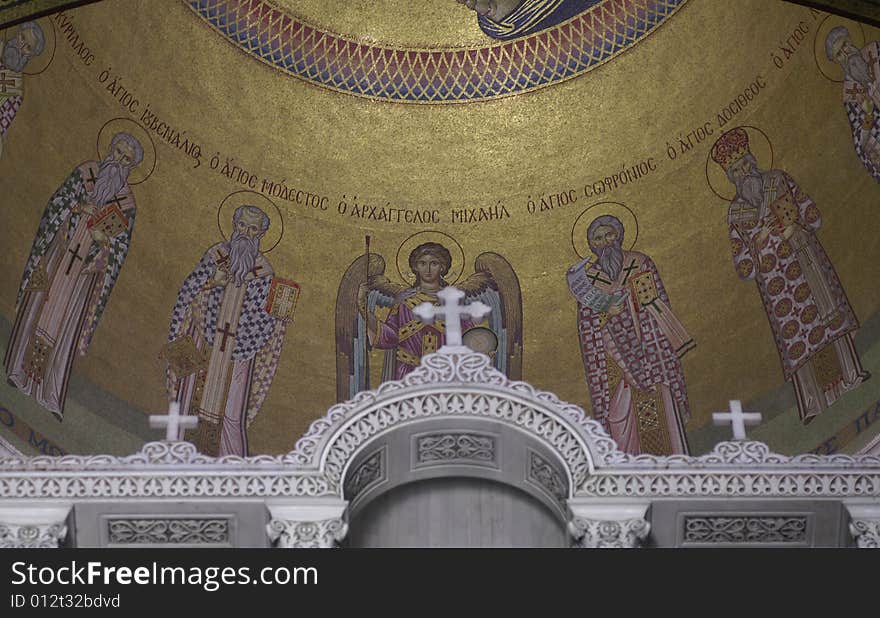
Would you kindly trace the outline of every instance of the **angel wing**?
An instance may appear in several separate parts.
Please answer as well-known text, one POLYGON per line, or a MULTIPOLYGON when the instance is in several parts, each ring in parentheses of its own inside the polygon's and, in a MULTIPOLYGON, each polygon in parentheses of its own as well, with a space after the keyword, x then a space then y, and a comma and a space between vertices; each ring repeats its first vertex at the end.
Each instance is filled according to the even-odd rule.
POLYGON ((475 273, 455 286, 464 291, 468 300, 479 300, 487 304, 492 310, 488 318, 490 327, 499 341, 493 365, 512 380, 520 380, 522 376, 522 301, 520 284, 513 268, 505 258, 495 252, 484 252, 475 259, 475 273))
MULTIPOLYGON (((335 317, 337 400, 341 402, 350 399, 359 392, 371 388, 369 377, 369 347, 366 330, 366 321, 358 306, 357 296, 359 286, 366 281, 370 284, 370 291, 367 297, 365 310, 372 313, 378 307, 391 307, 397 297, 407 287, 389 281, 384 275, 385 269, 385 259, 380 255, 372 252, 369 256, 369 273, 367 269, 367 255, 362 255, 353 261, 344 274, 338 290, 335 317)), ((385 357, 387 366, 390 357, 393 362, 394 355, 386 352, 385 357)), ((385 368, 383 376, 388 372, 385 368)))

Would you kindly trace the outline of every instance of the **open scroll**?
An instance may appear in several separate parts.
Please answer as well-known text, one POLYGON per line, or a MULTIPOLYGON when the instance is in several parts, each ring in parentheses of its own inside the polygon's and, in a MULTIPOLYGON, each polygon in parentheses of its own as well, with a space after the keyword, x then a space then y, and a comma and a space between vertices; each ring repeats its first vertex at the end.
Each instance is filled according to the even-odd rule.
POLYGON ((613 293, 609 293, 595 286, 588 276, 587 272, 591 259, 588 257, 570 268, 567 272, 567 278, 569 289, 578 302, 596 312, 607 312, 611 307, 620 303, 628 294, 627 290, 619 290, 613 293))

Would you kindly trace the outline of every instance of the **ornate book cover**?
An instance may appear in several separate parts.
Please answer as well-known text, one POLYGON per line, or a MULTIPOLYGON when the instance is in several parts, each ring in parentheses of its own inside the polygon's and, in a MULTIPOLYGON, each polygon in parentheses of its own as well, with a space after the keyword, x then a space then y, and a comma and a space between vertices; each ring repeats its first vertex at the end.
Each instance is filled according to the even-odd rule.
POLYGON ((293 281, 279 278, 274 278, 272 282, 267 300, 267 304, 266 309, 269 314, 278 319, 285 320, 292 320, 297 302, 300 294, 300 288, 299 284, 293 281))
POLYGON ((117 204, 109 204, 92 220, 91 227, 96 228, 103 232, 109 238, 113 238, 122 233, 128 228, 128 221, 121 209, 117 204))
POLYGON ((207 366, 207 359, 206 354, 198 350, 192 337, 187 335, 168 343, 163 347, 160 358, 164 358, 168 362, 171 369, 178 378, 189 375, 201 370, 205 370, 207 366))

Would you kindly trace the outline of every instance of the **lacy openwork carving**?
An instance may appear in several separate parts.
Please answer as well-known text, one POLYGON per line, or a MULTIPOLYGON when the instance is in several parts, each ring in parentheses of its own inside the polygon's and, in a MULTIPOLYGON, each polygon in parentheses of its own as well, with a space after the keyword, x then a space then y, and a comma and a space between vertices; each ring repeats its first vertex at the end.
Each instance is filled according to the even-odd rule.
POLYGON ((486 463, 496 462, 496 441, 493 437, 479 434, 455 432, 445 432, 441 433, 419 436, 416 442, 416 459, 418 464, 423 464, 437 462, 449 463, 456 460, 465 460, 486 463))
POLYGON ((849 523, 849 529, 851 534, 854 538, 858 547, 866 549, 880 549, 880 520, 855 519, 849 523))
POLYGON ((371 440, 399 426, 437 417, 483 419, 505 425, 530 436, 558 457, 564 485, 573 487, 573 497, 709 497, 874 498, 880 496, 880 456, 810 455, 788 457, 770 452, 766 445, 754 442, 725 442, 703 457, 629 455, 620 452, 599 423, 588 418, 582 409, 522 382, 514 382, 493 368, 487 356, 475 353, 426 355, 421 366, 401 381, 385 382, 377 390, 359 393, 352 401, 336 405, 323 418, 314 422, 289 455, 213 458, 199 454, 191 444, 180 442, 153 442, 129 457, 96 456, 20 457, 0 459, 0 498, 46 500, 168 498, 199 498, 342 497, 342 474, 371 440))
POLYGON ((395 425, 423 418, 446 416, 479 417, 504 422, 532 435, 561 456, 576 484, 580 484, 592 468, 595 460, 614 459, 619 452, 600 424, 590 419, 580 407, 560 402, 554 394, 536 390, 524 382, 513 382, 491 366, 487 356, 480 354, 438 354, 423 357, 422 365, 402 380, 383 383, 376 391, 359 393, 352 401, 333 406, 325 417, 314 422, 286 459, 304 466, 318 466, 323 459, 323 470, 331 486, 338 487, 340 476, 346 464, 362 445, 395 425))
POLYGON ((108 542, 112 544, 134 545, 149 544, 181 545, 202 544, 231 544, 230 523, 229 519, 207 518, 153 518, 131 519, 107 519, 108 542))
POLYGON ((803 543, 808 540, 808 516, 804 515, 791 516, 725 515, 694 515, 685 517, 683 523, 683 542, 705 544, 762 544, 803 543))
POLYGON ((376 481, 384 477, 384 468, 383 457, 384 449, 380 449, 373 454, 360 464, 356 470, 350 474, 346 483, 345 492, 348 499, 352 500, 358 496, 361 492, 376 481))
POLYGON ((529 451, 529 458, 528 479, 543 488, 549 495, 554 497, 558 501, 563 501, 568 495, 567 487, 563 479, 552 465, 538 454, 533 451, 529 451))
POLYGON ((48 524, 28 524, 24 525, 4 524, 0 523, 0 549, 25 548, 58 548, 67 536, 67 527, 64 523, 48 524))
POLYGON ((575 517, 569 522, 568 527, 570 533, 574 539, 576 547, 597 549, 598 548, 637 548, 642 546, 650 534, 650 525, 646 520, 639 518, 619 521, 597 520, 575 517))
POLYGON ((274 519, 267 526, 267 531, 270 539, 274 546, 281 548, 335 548, 344 539, 348 531, 348 525, 340 519, 333 519, 315 522, 291 521, 274 519))
POLYGON ((791 457, 771 452, 765 443, 738 441, 719 443, 712 452, 698 457, 680 456, 659 457, 648 455, 613 457, 614 464, 588 478, 576 494, 580 496, 605 496, 670 497, 705 496, 780 497, 856 497, 880 495, 880 456, 823 456, 808 454, 791 457))
POLYGON ((305 471, 293 465, 284 457, 261 456, 245 458, 234 456, 214 458, 200 454, 191 443, 162 441, 145 444, 139 453, 121 458, 108 455, 17 458, 0 459, 0 498, 151 498, 224 497, 327 496, 337 494, 317 470, 305 471))
POLYGON ((630 471, 622 472, 616 470, 598 474, 587 479, 575 495, 594 497, 777 497, 801 498, 822 497, 863 497, 880 495, 880 468, 838 468, 829 465, 802 472, 797 466, 779 466, 755 470, 684 471, 672 470, 655 472, 651 470, 630 471))

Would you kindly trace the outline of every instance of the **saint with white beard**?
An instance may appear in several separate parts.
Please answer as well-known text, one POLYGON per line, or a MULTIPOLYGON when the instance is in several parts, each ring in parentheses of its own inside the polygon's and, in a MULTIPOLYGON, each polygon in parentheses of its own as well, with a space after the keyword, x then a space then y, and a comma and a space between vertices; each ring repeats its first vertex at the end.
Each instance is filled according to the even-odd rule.
POLYGON ((578 302, 578 334, 594 418, 601 422, 620 450, 627 453, 660 455, 689 454, 685 425, 690 416, 685 382, 680 358, 695 347, 695 343, 673 312, 659 272, 650 257, 640 252, 623 249, 625 227, 614 215, 603 215, 593 220, 587 231, 587 241, 596 258, 586 258, 570 268, 567 273, 570 289, 578 302), (606 300, 604 304, 595 304, 596 293, 606 300))
POLYGON ((200 452, 213 456, 236 455, 245 457, 248 453, 247 429, 261 408, 275 375, 286 329, 298 291, 296 283, 276 278, 271 265, 260 249, 260 244, 270 226, 270 219, 264 211, 254 205, 242 205, 234 210, 232 231, 228 241, 216 244, 206 251, 199 263, 182 284, 172 314, 168 340, 162 355, 168 360, 167 387, 169 401, 179 401, 181 414, 198 415, 199 427, 186 433, 186 439, 194 443, 200 452), (277 300, 283 297, 288 299, 287 309, 279 309, 277 300))
POLYGON ((843 26, 837 26, 829 31, 825 41, 825 49, 828 59, 839 64, 843 70, 844 78, 843 103, 851 126, 856 154, 876 181, 880 182, 880 79, 880 43, 872 42, 860 49, 853 44, 848 29, 843 26))
POLYGON ((23 73, 31 59, 41 55, 45 49, 45 37, 41 26, 36 22, 31 21, 20 24, 15 31, 15 36, 0 41, 0 153, 2 153, 3 140, 21 106, 23 99, 23 73))
POLYGON ((4 362, 9 383, 17 387, 62 420, 69 378, 75 354, 85 355, 130 248, 136 209, 134 196, 128 183, 129 173, 142 162, 144 155, 141 143, 129 133, 118 133, 112 138, 108 154, 101 162, 89 161, 78 166, 51 198, 44 212, 27 262, 17 298, 16 315, 4 362))
POLYGON ((806 425, 845 393, 861 384, 869 375, 862 367, 852 339, 859 324, 834 267, 816 235, 822 223, 820 210, 788 173, 780 170, 761 170, 749 147, 749 134, 739 126, 722 135, 713 147, 711 157, 726 173, 729 180, 737 189, 728 211, 729 236, 735 269, 741 280, 755 280, 768 318, 786 381, 793 382, 800 420, 806 425))

